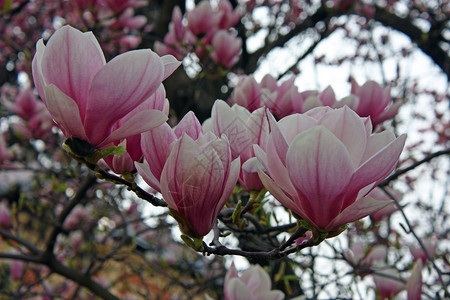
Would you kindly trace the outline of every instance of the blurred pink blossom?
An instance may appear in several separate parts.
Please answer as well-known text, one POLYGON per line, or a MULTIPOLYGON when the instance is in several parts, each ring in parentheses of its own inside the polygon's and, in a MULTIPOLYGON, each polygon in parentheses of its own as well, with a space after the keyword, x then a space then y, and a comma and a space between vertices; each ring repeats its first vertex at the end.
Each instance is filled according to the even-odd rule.
POLYGON ((211 58, 218 64, 222 65, 228 69, 235 65, 238 61, 242 46, 242 40, 231 33, 225 30, 220 30, 216 32, 213 38, 212 43, 213 52, 211 54, 211 58))
POLYGON ((239 275, 233 263, 226 274, 224 288, 225 296, 225 300, 257 300, 261 299, 268 300, 280 300, 284 299, 284 295, 281 291, 275 290, 271 290, 272 283, 270 278, 266 271, 261 266, 257 265, 250 266, 250 268, 244 271, 239 275))

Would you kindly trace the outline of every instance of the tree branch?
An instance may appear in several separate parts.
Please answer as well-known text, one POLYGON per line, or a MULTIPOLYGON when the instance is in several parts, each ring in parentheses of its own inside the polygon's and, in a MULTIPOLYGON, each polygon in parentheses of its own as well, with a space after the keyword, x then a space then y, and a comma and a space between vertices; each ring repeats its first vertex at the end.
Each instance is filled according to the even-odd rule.
POLYGON ((384 180, 378 186, 383 187, 387 185, 392 181, 396 179, 400 176, 417 167, 424 163, 425 163, 437 157, 442 155, 446 155, 450 154, 450 148, 443 150, 431 154, 419 161, 406 168, 397 170, 396 172, 384 180))

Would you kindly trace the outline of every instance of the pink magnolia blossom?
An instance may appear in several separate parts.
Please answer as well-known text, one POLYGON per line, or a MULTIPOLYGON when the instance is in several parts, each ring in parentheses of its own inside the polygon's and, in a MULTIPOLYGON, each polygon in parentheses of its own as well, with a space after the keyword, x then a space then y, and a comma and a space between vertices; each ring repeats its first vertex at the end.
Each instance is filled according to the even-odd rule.
POLYGON ((239 176, 239 159, 232 160, 230 146, 226 137, 219 138, 209 131, 195 140, 185 133, 177 141, 170 145, 169 153, 161 175, 161 192, 170 209, 172 216, 177 219, 182 232, 192 237, 202 237, 210 231, 217 219, 219 213, 225 204, 232 192, 239 176))
POLYGON ((261 82, 261 87, 269 90, 275 97, 266 97, 263 104, 275 115, 280 118, 287 116, 293 113, 293 103, 301 96, 298 92, 298 88, 294 85, 295 77, 291 77, 290 79, 283 82, 279 83, 269 74, 264 76, 261 82))
POLYGON ((220 18, 217 25, 221 29, 227 29, 231 27, 236 25, 239 21, 241 17, 241 13, 236 9, 234 11, 233 8, 231 4, 228 0, 220 0, 218 4, 218 10, 220 14, 220 18))
POLYGON ((253 146, 254 144, 258 145, 265 150, 269 132, 269 125, 267 115, 268 111, 264 108, 259 108, 251 113, 245 108, 236 104, 231 107, 225 102, 221 100, 217 100, 212 109, 211 118, 205 121, 203 125, 206 131, 212 131, 216 136, 226 135, 230 143, 232 156, 233 159, 239 157, 242 165, 242 169, 239 180, 244 189, 248 191, 253 190, 261 190, 263 186, 257 174, 258 165, 260 166, 257 160, 248 161, 250 158, 255 157, 253 146))
POLYGON ((14 102, 12 102, 6 99, 3 99, 3 103, 10 112, 16 115, 25 120, 28 120, 45 109, 44 105, 34 94, 32 89, 24 89, 19 92, 19 94, 15 97, 14 102))
POLYGON ((213 10, 209 1, 202 0, 199 4, 195 6, 193 10, 189 11, 186 16, 188 25, 188 29, 195 35, 203 35, 212 29, 215 30, 216 27, 219 20, 220 15, 216 14, 213 10))
MULTIPOLYGON (((409 247, 410 251, 413 256, 415 261, 420 260, 421 260, 424 265, 428 260, 428 259, 427 255, 422 247, 421 247, 418 243, 414 245, 409 247)), ((425 238, 421 241, 424 245, 426 250, 431 257, 434 257, 436 250, 438 242, 437 238, 433 236, 431 237, 425 238)))
POLYGON ((411 275, 406 285, 407 293, 408 300, 419 300, 423 298, 421 298, 422 292, 422 283, 423 285, 422 276, 422 272, 423 264, 422 260, 417 260, 414 265, 411 275))
POLYGON ((394 117, 397 113, 400 106, 401 102, 392 103, 392 99, 390 93, 390 86, 384 88, 374 81, 367 81, 364 85, 360 86, 352 79, 352 94, 359 98, 351 104, 347 103, 360 117, 370 117, 373 125, 376 125, 394 117))
POLYGON ((280 300, 284 299, 284 295, 281 291, 275 290, 271 290, 272 281, 266 271, 259 265, 253 265, 239 276, 239 275, 233 263, 226 274, 224 288, 225 300, 257 300, 261 299, 268 300, 280 300))
POLYGON ((10 275, 12 280, 21 280, 23 276, 25 269, 25 265, 24 261, 18 260, 13 260, 15 259, 11 260, 10 260, 9 264, 10 270, 10 275))
POLYGON ((295 114, 284 118, 277 122, 271 117, 271 130, 266 151, 255 145, 255 154, 267 171, 258 171, 265 188, 286 207, 305 220, 315 228, 326 231, 335 231, 344 225, 364 217, 384 207, 388 203, 365 196, 394 170, 405 141, 405 134, 397 138, 390 132, 386 131, 371 135, 372 127, 369 119, 361 118, 348 107, 333 109, 326 107, 319 107, 302 114, 295 114))
POLYGON ((313 108, 323 106, 333 107, 336 102, 335 94, 331 86, 329 86, 320 93, 313 91, 308 91, 307 90, 308 94, 302 94, 306 96, 306 98, 303 102, 298 100, 293 101, 293 106, 301 104, 301 111, 294 110, 297 112, 301 112, 303 113, 313 108))
POLYGON ((343 255, 345 258, 354 269, 356 273, 362 277, 370 273, 370 269, 375 266, 380 265, 384 265, 385 260, 387 256, 387 247, 381 244, 372 246, 366 243, 361 241, 357 241, 350 244, 349 248, 348 248, 343 251, 343 255))
POLYGON ((249 76, 242 77, 238 84, 236 86, 233 91, 232 97, 227 101, 231 104, 237 104, 246 108, 251 112, 263 106, 263 93, 261 85, 257 83, 253 76, 249 75, 249 76))
POLYGON ((380 299, 394 299, 394 296, 406 288, 406 284, 400 280, 396 280, 395 277, 398 277, 398 271, 391 269, 387 269, 377 273, 373 275, 373 280, 375 284, 375 287, 377 295, 380 299))
POLYGON ((171 74, 180 64, 173 56, 160 57, 150 50, 141 50, 131 51, 120 55, 107 63, 97 41, 91 32, 83 33, 69 26, 65 26, 55 32, 45 46, 42 39, 38 41, 36 54, 33 60, 33 78, 37 89, 51 115, 66 137, 77 137, 88 142, 96 148, 101 148, 115 141, 146 131, 163 123, 168 118, 159 110, 146 110, 137 112, 118 128, 113 130, 116 123, 153 94, 161 84, 162 80, 171 74))
MULTIPOLYGON (((371 214, 370 213, 370 217, 374 222, 378 222, 390 216, 390 215, 398 210, 397 206, 387 194, 380 188, 377 187, 371 191, 368 195, 369 196, 377 200, 382 201, 386 201, 390 203, 383 208, 371 214)), ((386 189, 394 196, 396 200, 400 200, 402 196, 402 195, 399 191, 393 190, 387 187, 386 189)))
POLYGON ((147 132, 141 134, 142 139, 141 144, 142 149, 145 160, 143 163, 135 163, 136 167, 139 173, 150 186, 159 192, 161 192, 160 183, 161 174, 167 159, 169 146, 176 140, 182 137, 183 133, 189 135, 193 140, 197 140, 201 133, 203 135, 203 128, 193 112, 188 112, 183 118, 176 127, 172 129, 167 123, 165 123, 147 132))
POLYGON ((129 7, 130 8, 125 9, 115 21, 110 25, 109 24, 109 28, 113 29, 124 28, 134 29, 138 29, 142 27, 147 24, 147 19, 146 17, 141 15, 135 16, 135 13, 133 8, 129 7))
POLYGON ((115 14, 119 14, 128 8, 136 8, 144 6, 147 4, 147 0, 100 0, 102 5, 113 11, 115 14))
POLYGON ((7 229, 9 229, 11 224, 11 220, 10 213, 7 203, 4 201, 0 203, 0 228, 7 229))
MULTIPOLYGON (((131 173, 136 172, 135 163, 141 161, 143 157, 143 152, 141 148, 141 134, 137 134, 117 142, 113 144, 118 145, 121 143, 125 144, 126 153, 123 155, 109 155, 103 159, 111 170, 118 174, 131 173)), ((116 123, 116 127, 120 127, 124 123, 132 116, 136 113, 142 110, 153 109, 162 111, 167 116, 169 112, 169 103, 165 91, 164 86, 161 84, 157 91, 149 98, 140 105, 135 108, 132 112, 116 123)))
POLYGON ((238 61, 242 46, 242 40, 231 33, 225 30, 220 30, 215 33, 213 38, 212 43, 213 52, 211 53, 211 57, 213 61, 224 66, 224 67, 228 69, 235 65, 238 61))

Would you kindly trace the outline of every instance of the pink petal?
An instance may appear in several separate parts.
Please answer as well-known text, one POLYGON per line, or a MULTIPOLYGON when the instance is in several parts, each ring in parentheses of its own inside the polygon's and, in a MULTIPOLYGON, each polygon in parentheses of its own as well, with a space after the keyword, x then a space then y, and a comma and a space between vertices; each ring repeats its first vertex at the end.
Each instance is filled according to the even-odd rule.
POLYGON ((270 193, 273 196, 284 206, 289 209, 296 214, 300 216, 313 226, 315 225, 313 221, 308 217, 302 209, 300 203, 296 202, 281 189, 279 185, 261 170, 258 170, 258 174, 264 186, 270 193))
POLYGON ((363 157, 362 158, 362 162, 364 162, 368 160, 379 151, 387 145, 396 139, 395 135, 391 131, 385 130, 387 131, 381 131, 383 132, 373 134, 368 137, 365 152, 363 157))
POLYGON ((351 186, 354 190, 358 190, 374 182, 377 184, 385 178, 394 170, 405 143, 406 135, 403 134, 399 137, 383 148, 374 155, 356 170, 352 180, 351 186))
POLYGON ((143 163, 135 162, 135 166, 137 171, 147 184, 159 192, 161 192, 159 179, 156 178, 153 174, 147 161, 145 159, 143 163))
POLYGON ((36 47, 36 52, 34 57, 32 61, 32 72, 34 84, 40 96, 44 103, 46 103, 45 95, 44 94, 44 87, 49 84, 47 84, 42 74, 42 58, 45 51, 45 46, 42 39, 41 39, 37 42, 36 47))
POLYGON ((366 143, 367 137, 364 124, 360 117, 352 110, 345 106, 341 109, 337 109, 327 114, 321 119, 320 124, 324 125, 328 129, 345 145, 350 155, 353 166, 355 170, 360 164, 366 148, 366 143))
POLYGON ((242 273, 241 279, 246 285, 253 294, 254 296, 258 295, 262 295, 265 293, 270 291, 271 287, 271 280, 268 274, 258 265, 253 265, 247 270, 242 273))
POLYGON ((95 142, 99 142, 104 138, 105 132, 108 132, 113 124, 132 110, 153 94, 160 85, 163 77, 163 65, 158 55, 150 50, 135 50, 119 55, 105 65, 97 74, 93 79, 89 95, 85 122, 84 122, 87 133, 95 142), (108 111, 108 117, 104 116, 106 111, 108 111))
POLYGON ((101 147, 118 140, 138 134, 147 131, 160 125, 167 121, 167 116, 159 110, 144 110, 139 112, 129 119, 116 130, 109 134, 110 135, 97 146, 101 147))
POLYGON ((172 129, 167 123, 163 123, 163 124, 159 126, 141 134, 141 146, 144 156, 147 161, 151 163, 151 168, 152 172, 159 181, 161 174, 167 158, 169 145, 176 139, 176 137, 172 129))
MULTIPOLYGON (((300 133, 305 131, 317 125, 317 121, 313 118, 307 115, 303 114, 294 114, 286 117, 282 119, 278 122, 278 127, 288 144, 290 144, 295 137, 300 133)), ((272 131, 278 135, 277 129, 272 125, 272 131)), ((279 138, 277 136, 277 141, 279 138)))
POLYGON ((58 123, 63 131, 66 137, 74 136, 82 139, 86 141, 89 141, 86 135, 81 119, 77 104, 75 101, 66 95, 59 89, 55 85, 52 84, 44 88, 45 97, 47 100, 47 106, 49 111, 56 123, 58 123))
POLYGON ((69 26, 65 26, 55 32, 48 42, 43 53, 41 62, 42 74, 45 79, 47 85, 53 83, 65 94, 74 100, 78 106, 82 120, 84 120, 87 103, 88 94, 92 79, 105 63, 105 59, 99 45, 92 32, 83 33, 80 31, 69 26))
POLYGON ((176 127, 175 127, 173 131, 178 138, 179 138, 185 133, 195 140, 200 136, 198 135, 203 134, 203 130, 202 126, 195 115, 192 111, 189 111, 181 120, 176 127))
POLYGON ((286 161, 286 155, 283 159, 278 156, 277 151, 280 143, 274 142, 271 138, 267 144, 266 152, 267 162, 267 166, 263 165, 266 169, 271 178, 273 178, 282 189, 292 197, 297 194, 297 192, 291 181, 288 171, 285 164, 282 160, 286 161))
POLYGON ((358 220, 367 216, 381 209, 391 203, 393 201, 382 201, 376 200, 370 197, 364 197, 359 199, 345 209, 334 219, 327 225, 325 229, 329 231, 333 231, 346 224, 358 220))
POLYGON ((342 142, 338 139, 326 128, 322 126, 317 126, 306 131, 297 136, 290 145, 286 160, 288 172, 292 182, 296 189, 307 198, 302 201, 309 204, 312 210, 304 212, 311 218, 322 228, 326 226, 339 212, 342 208, 343 203, 341 199, 342 195, 351 179, 354 171, 348 151, 342 142))
POLYGON ((181 62, 177 60, 174 56, 170 55, 165 55, 161 57, 161 60, 164 66, 164 71, 163 80, 164 80, 172 74, 181 64, 181 62))
POLYGON ((244 282, 243 282, 238 278, 231 278, 227 285, 225 287, 225 300, 236 300, 249 299, 253 299, 252 294, 244 282))

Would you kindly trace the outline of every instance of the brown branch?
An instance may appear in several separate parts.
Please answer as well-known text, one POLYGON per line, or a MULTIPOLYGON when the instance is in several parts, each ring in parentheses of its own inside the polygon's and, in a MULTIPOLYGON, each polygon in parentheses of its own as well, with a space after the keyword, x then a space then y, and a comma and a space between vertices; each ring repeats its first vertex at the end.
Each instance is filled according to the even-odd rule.
POLYGON ((448 77, 450 77, 450 59, 447 53, 439 45, 440 42, 444 43, 446 42, 443 36, 443 31, 445 30, 446 22, 432 21, 429 32, 424 32, 419 28, 414 25, 413 21, 410 17, 402 18, 380 7, 376 6, 374 17, 375 20, 380 22, 384 25, 390 27, 403 33, 409 37, 422 50, 439 66, 448 77))
POLYGON ((45 251, 44 249, 43 257, 49 257, 49 258, 53 256, 53 252, 57 237, 63 230, 63 224, 66 218, 77 204, 79 204, 84 197, 87 191, 96 181, 96 177, 91 175, 87 175, 89 176, 85 177, 79 188, 77 192, 71 200, 65 205, 63 209, 59 215, 55 225, 51 232, 46 244, 45 251))
MULTIPOLYGON (((264 252, 250 251, 246 251, 239 249, 231 249, 226 247, 219 243, 213 244, 216 247, 210 247, 205 243, 203 243, 203 254, 209 255, 213 254, 222 256, 229 255, 235 255, 242 256, 248 258, 257 259, 274 260, 285 257, 289 255, 297 252, 305 248, 319 245, 324 239, 320 238, 314 242, 314 238, 310 238, 310 239, 298 245, 294 246, 288 248, 287 243, 285 243, 274 249, 270 251, 264 252)), ((299 231, 293 234, 296 236, 302 231, 298 230, 299 231)), ((294 238, 288 240, 291 244, 293 242, 294 238)))
POLYGON ((167 207, 167 203, 163 200, 156 197, 150 194, 138 186, 133 182, 128 181, 120 177, 110 173, 103 169, 99 168, 94 170, 94 171, 98 172, 100 179, 104 179, 115 183, 119 183, 124 185, 128 187, 132 191, 140 198, 150 203, 155 206, 167 207))
POLYGON ((444 150, 438 151, 429 155, 423 159, 417 162, 406 168, 397 170, 396 172, 384 180, 378 186, 383 187, 387 185, 392 181, 396 179, 400 176, 417 167, 424 163, 425 163, 437 157, 442 155, 446 155, 450 154, 450 148, 444 150))

